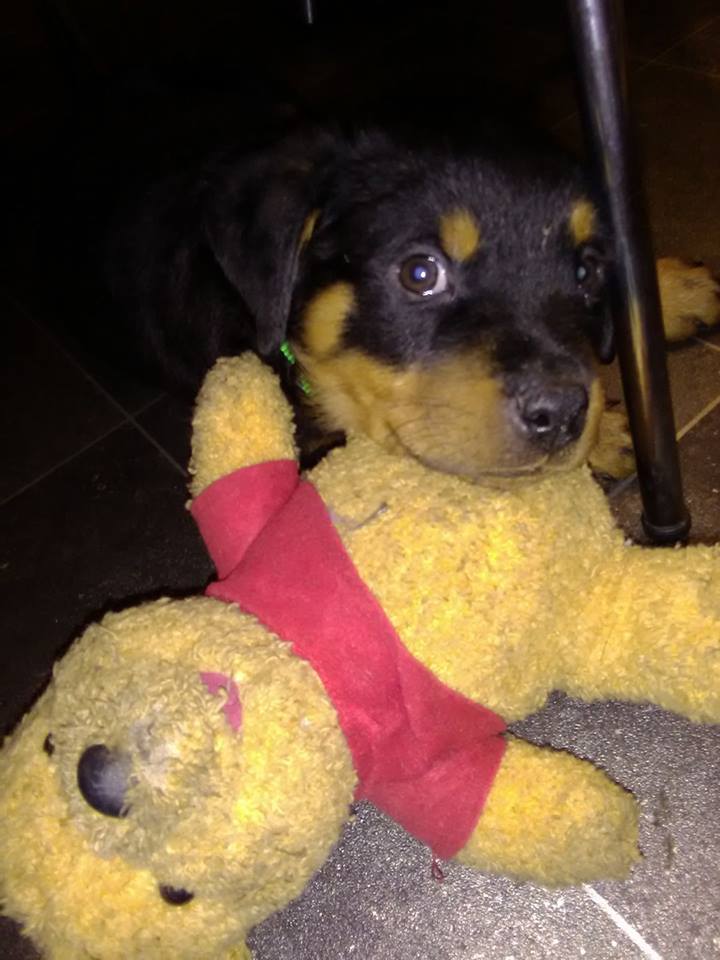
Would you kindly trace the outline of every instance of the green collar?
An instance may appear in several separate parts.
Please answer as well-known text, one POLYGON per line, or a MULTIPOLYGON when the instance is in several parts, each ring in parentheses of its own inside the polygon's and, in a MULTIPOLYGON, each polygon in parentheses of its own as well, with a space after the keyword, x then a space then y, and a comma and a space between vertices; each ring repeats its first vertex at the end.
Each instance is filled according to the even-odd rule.
MULTIPOLYGON (((280 351, 291 366, 297 365, 297 359, 288 340, 285 340, 280 346, 280 351)), ((298 386, 307 396, 311 395, 311 387, 306 377, 301 373, 299 373, 296 381, 298 386)))

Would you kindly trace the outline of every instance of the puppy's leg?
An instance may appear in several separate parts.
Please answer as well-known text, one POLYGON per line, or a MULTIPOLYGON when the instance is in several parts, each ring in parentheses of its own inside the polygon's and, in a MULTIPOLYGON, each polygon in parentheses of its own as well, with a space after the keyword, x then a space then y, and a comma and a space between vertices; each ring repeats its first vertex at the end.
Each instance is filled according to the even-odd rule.
POLYGON ((705 266, 692 264, 676 258, 662 258, 657 261, 657 272, 664 327, 666 339, 671 342, 684 340, 720 323, 720 285, 705 266))
MULTIPOLYGON (((665 337, 669 343, 687 339, 720 323, 720 284, 705 266, 692 264, 676 258, 662 258, 656 263, 665 337)), ((616 479, 621 479, 632 474, 635 470, 632 440, 626 416, 620 411, 608 409, 602 414, 597 443, 588 460, 594 472, 616 479)))
POLYGON ((625 877, 639 856, 637 845, 637 806, 633 796, 589 763, 564 752, 540 747, 511 738, 482 815, 468 843, 458 855, 460 861, 489 872, 507 874, 552 886, 572 884, 600 879, 625 877))
POLYGON ((626 415, 623 411, 606 408, 601 415, 597 441, 589 456, 589 464, 595 473, 615 479, 621 479, 635 473, 635 461, 632 440, 626 415))

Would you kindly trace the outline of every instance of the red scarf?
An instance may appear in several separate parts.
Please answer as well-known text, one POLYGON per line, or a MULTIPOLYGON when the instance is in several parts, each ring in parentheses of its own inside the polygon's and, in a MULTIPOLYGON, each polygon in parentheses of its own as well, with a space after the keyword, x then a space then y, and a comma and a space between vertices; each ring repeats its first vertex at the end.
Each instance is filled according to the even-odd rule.
POLYGON ((406 650, 388 618, 355 569, 314 486, 298 477, 296 462, 287 460, 247 467, 216 481, 193 502, 192 512, 217 568, 219 580, 208 587, 207 594, 238 605, 291 645, 294 653, 312 663, 336 710, 353 757, 358 779, 356 797, 370 800, 442 857, 451 857, 465 845, 478 820, 505 749, 503 718, 446 686, 406 650))

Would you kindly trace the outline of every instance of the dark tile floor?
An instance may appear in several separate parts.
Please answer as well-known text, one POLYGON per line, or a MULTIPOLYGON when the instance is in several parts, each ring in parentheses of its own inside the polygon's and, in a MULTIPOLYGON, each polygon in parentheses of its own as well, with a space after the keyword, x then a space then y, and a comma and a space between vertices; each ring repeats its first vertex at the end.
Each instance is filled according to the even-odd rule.
MULTIPOLYGON (((586 705, 556 695, 545 709, 521 725, 523 735, 590 757, 637 794, 643 810, 642 845, 646 857, 629 881, 558 892, 482 876, 448 863, 443 883, 432 878, 428 852, 370 807, 362 806, 330 861, 297 902, 257 930, 254 941, 258 960, 537 960, 662 958, 666 960, 707 960, 720 954, 720 728, 698 728, 652 707, 605 704, 586 705)), ((0 482, 0 724, 8 726, 32 698, 58 654, 82 625, 105 609, 161 592, 181 593, 201 587, 211 568, 184 506, 189 407, 87 357, 81 346, 60 333, 50 305, 41 310, 8 279, 0 305, 6 332, 1 363, 0 433, 5 465, 0 482)), ((658 3, 642 0, 630 5, 631 76, 657 250, 702 258, 720 270, 720 12, 716 0, 658 3)), ((671 350, 670 365, 687 495, 694 517, 694 537, 705 540, 720 539, 720 335, 671 350)), ((537 96, 541 115, 572 141, 577 137, 568 75, 549 71, 537 96)), ((630 534, 637 535, 638 496, 631 483, 612 496, 619 517, 630 534)), ((15 960, 36 956, 10 923, 0 923, 0 956, 15 960)), ((618 377, 609 371, 610 392, 619 397, 618 377)), ((542 29, 533 24, 533 42, 543 42, 542 29)))

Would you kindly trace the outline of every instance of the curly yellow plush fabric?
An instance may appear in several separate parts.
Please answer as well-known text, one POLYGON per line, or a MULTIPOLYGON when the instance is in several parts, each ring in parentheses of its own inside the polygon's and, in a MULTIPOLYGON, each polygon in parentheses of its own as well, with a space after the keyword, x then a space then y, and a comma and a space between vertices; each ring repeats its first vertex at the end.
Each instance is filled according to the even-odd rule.
POLYGON ((0 895, 5 911, 25 924, 26 931, 52 960, 228 960, 245 956, 243 940, 248 928, 297 895, 327 854, 347 814, 354 783, 350 759, 333 712, 312 669, 238 608, 198 597, 184 601, 161 601, 109 616, 84 634, 58 666, 51 686, 4 747, 0 767, 0 895), (87 747, 98 743, 126 752, 133 762, 126 818, 104 816, 86 803, 77 788, 78 759, 87 747), (234 733, 222 712, 222 701, 207 691, 199 672, 222 671, 237 683, 243 710, 242 728, 234 733), (161 897, 160 884, 193 893, 191 902, 171 906, 161 897), (54 749, 49 757, 43 747, 49 734, 54 749))
MULTIPOLYGON (((651 701, 701 722, 720 720, 720 558, 717 547, 694 547, 683 550, 651 550, 627 544, 612 520, 605 498, 585 467, 498 490, 430 470, 412 458, 387 451, 359 434, 331 454, 308 475, 326 502, 345 547, 409 650, 449 685, 513 721, 539 708, 556 688, 586 699, 610 698, 651 701)), ((475 834, 460 858, 486 869, 554 884, 625 875, 637 857, 637 811, 633 797, 598 771, 571 756, 512 741, 475 834)), ((255 367, 256 380, 244 382, 243 391, 263 397, 273 374, 255 367)), ((253 419, 275 431, 258 405, 253 419)), ((251 456, 235 466, 257 462, 251 456)))
MULTIPOLYGON (((0 752, 0 898, 52 960, 228 960, 244 956, 247 929, 297 894, 327 854, 346 816, 356 779, 334 712, 316 675, 281 641, 235 607, 199 598, 159 602, 110 616, 87 632, 57 667, 52 685, 0 752), (109 817, 88 806, 77 788, 78 762, 87 747, 102 743, 130 761, 126 817, 109 817), (202 671, 218 671, 236 683, 243 712, 240 731, 231 729, 220 701, 198 679, 202 671), (159 894, 162 886, 193 893, 189 902, 172 906, 159 894)), ((448 685, 513 721, 539 708, 553 688, 587 699, 616 698, 651 701, 699 721, 720 722, 720 557, 715 546, 653 551, 625 544, 589 471, 582 469, 497 491, 430 470, 408 456, 384 451, 365 438, 352 436, 310 474, 355 565, 410 651, 448 685)), ((554 885, 625 876, 637 858, 637 804, 629 793, 586 761, 511 738, 482 815, 459 859, 481 869, 554 885)), ((294 457, 292 416, 274 376, 254 357, 223 360, 209 375, 198 402, 193 438, 193 495, 228 472, 261 461, 294 457)))

